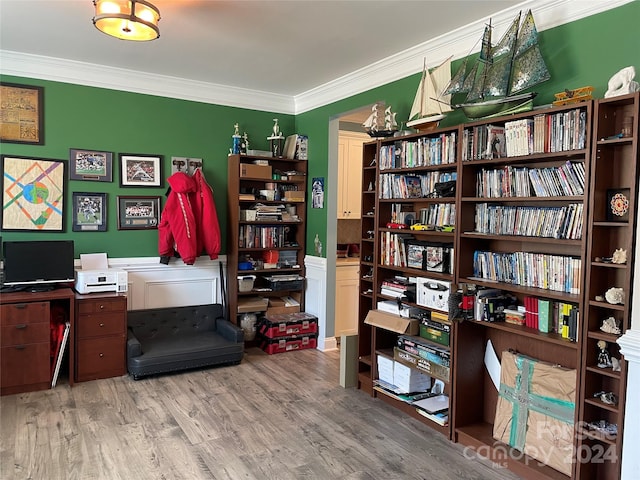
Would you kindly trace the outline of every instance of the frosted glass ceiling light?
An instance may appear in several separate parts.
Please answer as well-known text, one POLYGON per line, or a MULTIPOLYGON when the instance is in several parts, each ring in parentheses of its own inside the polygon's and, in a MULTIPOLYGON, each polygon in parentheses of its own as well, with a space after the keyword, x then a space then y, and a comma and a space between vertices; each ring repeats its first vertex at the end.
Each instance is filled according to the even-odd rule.
POLYGON ((146 41, 153 40, 159 37, 158 23, 160 19, 160 13, 157 7, 144 0, 94 0, 95 12, 93 23, 101 32, 120 39, 136 41, 146 41))

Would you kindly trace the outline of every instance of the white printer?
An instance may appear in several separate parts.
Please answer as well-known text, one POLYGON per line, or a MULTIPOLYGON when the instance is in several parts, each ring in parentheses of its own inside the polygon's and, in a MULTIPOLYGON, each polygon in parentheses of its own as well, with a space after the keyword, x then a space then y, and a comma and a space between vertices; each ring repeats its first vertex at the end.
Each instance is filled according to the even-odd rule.
POLYGON ((75 273, 75 288, 78 293, 84 294, 102 292, 113 292, 122 293, 127 291, 128 287, 128 272, 124 270, 111 268, 93 270, 77 269, 75 273))

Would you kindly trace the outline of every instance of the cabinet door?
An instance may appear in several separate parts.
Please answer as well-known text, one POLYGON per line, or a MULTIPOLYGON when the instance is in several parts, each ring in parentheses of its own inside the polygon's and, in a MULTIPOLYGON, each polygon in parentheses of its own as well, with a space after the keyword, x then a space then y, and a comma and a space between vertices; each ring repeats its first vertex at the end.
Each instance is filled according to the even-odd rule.
POLYGON ((358 284, 359 280, 358 276, 359 266, 338 266, 336 269, 336 293, 335 336, 338 337, 344 334, 357 334, 358 330, 358 305, 359 297, 358 284))
POLYGON ((347 211, 347 207, 345 197, 345 195, 349 187, 348 184, 347 173, 345 170, 348 163, 348 140, 341 136, 338 143, 338 202, 337 219, 345 219, 349 218, 347 211))
POLYGON ((346 134, 341 134, 339 138, 338 147, 338 206, 337 219, 358 219, 361 215, 361 193, 362 171, 362 144, 367 138, 364 136, 355 135, 352 137, 346 134))

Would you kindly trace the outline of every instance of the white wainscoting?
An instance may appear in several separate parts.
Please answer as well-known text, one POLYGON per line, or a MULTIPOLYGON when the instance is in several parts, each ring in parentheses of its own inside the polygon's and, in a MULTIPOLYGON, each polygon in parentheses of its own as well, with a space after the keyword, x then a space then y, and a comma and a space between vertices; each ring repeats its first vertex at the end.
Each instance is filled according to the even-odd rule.
MULTIPOLYGON (((226 276, 226 256, 221 256, 216 260, 211 260, 206 256, 200 256, 193 265, 185 265, 180 258, 171 258, 169 265, 161 264, 158 257, 120 258, 108 258, 109 267, 126 270, 128 274, 128 310, 135 310, 153 308, 160 308, 218 303, 222 302, 220 267, 221 262, 226 276)), ((81 267, 78 262, 77 268, 81 267)))
POLYGON ((337 343, 336 338, 332 335, 327 337, 327 301, 326 297, 327 287, 327 259, 313 256, 305 256, 306 278, 305 305, 305 311, 317 317, 319 330, 317 348, 322 351, 337 350, 337 343))
POLYGON ((637 479, 640 471, 640 458, 637 453, 640 449, 640 411, 638 407, 638 398, 640 398, 640 329, 630 329, 616 341, 621 347, 620 351, 628 363, 628 371, 625 412, 621 478, 625 480, 637 479))

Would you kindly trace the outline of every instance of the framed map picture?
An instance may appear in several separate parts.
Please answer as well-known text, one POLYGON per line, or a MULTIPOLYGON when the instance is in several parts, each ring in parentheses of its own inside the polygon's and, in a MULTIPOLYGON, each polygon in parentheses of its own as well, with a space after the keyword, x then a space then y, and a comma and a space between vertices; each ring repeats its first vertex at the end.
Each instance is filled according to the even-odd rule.
POLYGON ((64 219, 65 175, 66 161, 54 160, 6 155, 1 155, 0 159, 2 171, 2 230, 17 230, 60 232, 64 230, 64 219))
POLYGON ((0 82, 0 142, 44 145, 43 87, 16 84, 0 82))

